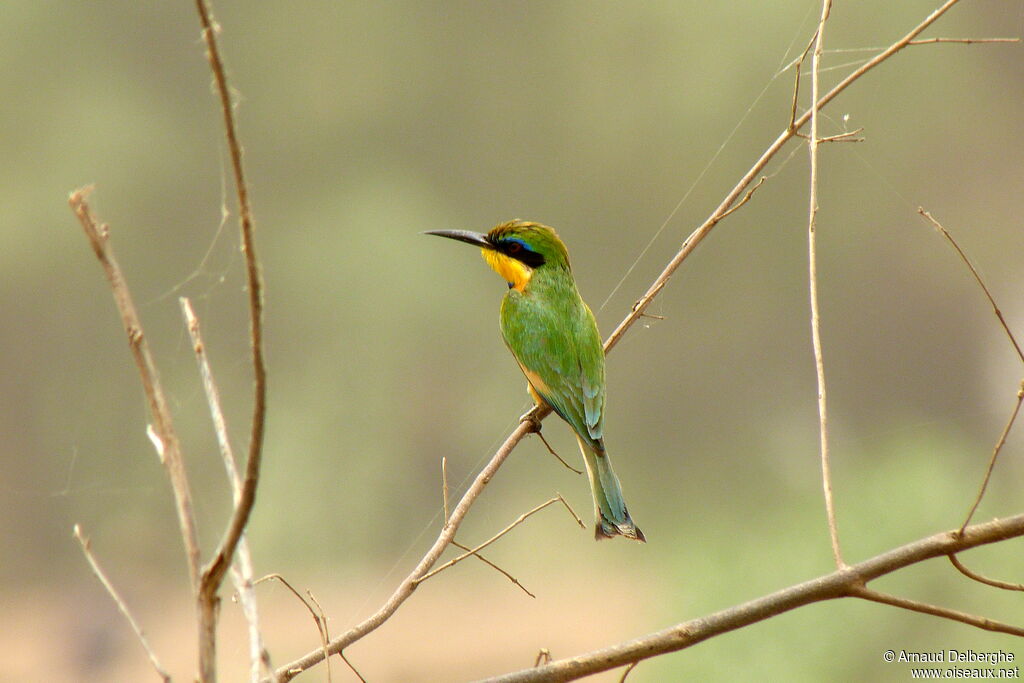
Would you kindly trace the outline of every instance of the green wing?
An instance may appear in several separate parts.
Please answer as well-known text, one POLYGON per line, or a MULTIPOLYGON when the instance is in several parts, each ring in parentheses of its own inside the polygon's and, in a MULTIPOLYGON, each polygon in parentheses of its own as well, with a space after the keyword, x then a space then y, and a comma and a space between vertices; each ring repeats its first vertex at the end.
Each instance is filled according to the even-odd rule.
POLYGON ((502 305, 501 320, 502 333, 508 346, 536 391, 591 446, 602 452, 603 412, 605 397, 605 378, 604 353, 596 323, 592 313, 573 288, 572 296, 557 297, 558 301, 530 296, 511 290, 502 305))

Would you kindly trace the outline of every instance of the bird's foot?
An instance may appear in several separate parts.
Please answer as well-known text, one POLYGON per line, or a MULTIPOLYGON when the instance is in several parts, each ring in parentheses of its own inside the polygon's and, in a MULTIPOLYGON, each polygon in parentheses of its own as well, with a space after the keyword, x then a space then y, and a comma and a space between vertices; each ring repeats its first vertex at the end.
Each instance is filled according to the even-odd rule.
POLYGON ((533 408, 522 415, 519 419, 519 423, 528 423, 530 430, 530 432, 540 434, 541 432, 541 421, 536 416, 533 408))

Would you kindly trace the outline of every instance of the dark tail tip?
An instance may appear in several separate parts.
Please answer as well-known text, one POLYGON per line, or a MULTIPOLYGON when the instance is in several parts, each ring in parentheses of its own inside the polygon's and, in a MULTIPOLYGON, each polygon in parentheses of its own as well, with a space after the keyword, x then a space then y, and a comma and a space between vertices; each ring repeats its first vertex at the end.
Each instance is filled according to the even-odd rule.
POLYGON ((595 540, 602 540, 619 536, 646 543, 646 538, 641 529, 634 524, 631 519, 627 518, 625 522, 618 524, 613 523, 606 519, 602 516, 598 521, 595 527, 595 540))

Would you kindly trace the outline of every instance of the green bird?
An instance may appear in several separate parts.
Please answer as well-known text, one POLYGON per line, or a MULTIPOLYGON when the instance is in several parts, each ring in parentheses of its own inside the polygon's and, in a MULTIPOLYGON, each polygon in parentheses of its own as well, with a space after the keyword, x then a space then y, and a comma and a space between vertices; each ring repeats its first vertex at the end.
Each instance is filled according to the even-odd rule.
POLYGON ((501 306, 500 327, 504 340, 528 381, 528 389, 537 405, 549 405, 575 432, 586 466, 593 494, 596 522, 595 537, 600 540, 618 535, 641 541, 647 540, 631 518, 624 501, 619 480, 614 472, 604 444, 603 427, 605 400, 605 357, 595 318, 579 293, 571 271, 567 249, 553 228, 541 224, 516 219, 499 225, 485 234, 459 230, 428 231, 424 233, 450 238, 480 247, 485 260, 509 285, 501 306))

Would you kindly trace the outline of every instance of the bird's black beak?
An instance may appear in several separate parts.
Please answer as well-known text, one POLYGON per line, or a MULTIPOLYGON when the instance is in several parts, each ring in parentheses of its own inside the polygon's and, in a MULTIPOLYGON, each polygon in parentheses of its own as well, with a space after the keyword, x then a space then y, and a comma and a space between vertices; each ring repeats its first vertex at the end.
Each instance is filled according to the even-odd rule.
POLYGON ((488 240, 487 235, 475 232, 463 230, 436 230, 432 231, 426 231, 421 234, 434 235, 444 237, 460 241, 483 248, 490 249, 494 249, 495 245, 488 240))

